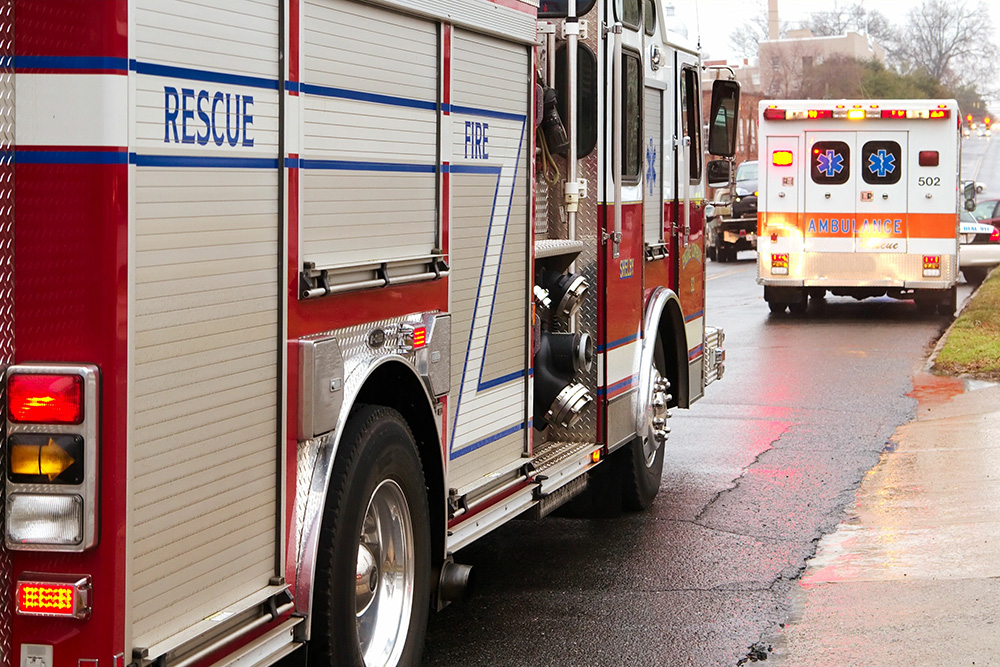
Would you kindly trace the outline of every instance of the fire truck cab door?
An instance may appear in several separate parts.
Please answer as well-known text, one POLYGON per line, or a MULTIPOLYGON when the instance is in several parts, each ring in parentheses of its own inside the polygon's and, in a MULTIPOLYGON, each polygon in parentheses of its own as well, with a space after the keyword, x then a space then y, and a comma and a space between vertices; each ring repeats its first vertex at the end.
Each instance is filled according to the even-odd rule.
POLYGON ((804 251, 809 252, 855 252, 855 241, 850 222, 854 217, 856 209, 858 170, 855 159, 857 136, 855 132, 806 132, 806 148, 808 159, 803 175, 805 183, 804 194, 804 251), (843 230, 844 220, 848 223, 847 231, 843 230))
POLYGON ((857 136, 858 155, 857 160, 857 212, 855 230, 856 252, 907 253, 907 180, 903 172, 908 163, 907 148, 908 133, 903 132, 859 132, 857 136))

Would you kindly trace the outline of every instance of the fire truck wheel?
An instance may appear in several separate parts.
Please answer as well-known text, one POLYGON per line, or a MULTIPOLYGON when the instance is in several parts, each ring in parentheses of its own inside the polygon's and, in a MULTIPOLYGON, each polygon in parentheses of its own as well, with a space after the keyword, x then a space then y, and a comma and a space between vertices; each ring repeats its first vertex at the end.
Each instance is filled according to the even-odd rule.
MULTIPOLYGON (((631 511, 639 511, 649 508, 658 493, 662 475, 666 438, 665 434, 659 441, 650 433, 648 436, 639 435, 623 448, 619 455, 622 468, 622 508, 631 511)), ((666 379, 666 362, 662 339, 657 337, 653 357, 653 385, 663 387, 657 400, 661 400, 662 418, 669 418, 669 411, 662 407, 670 401, 669 390, 669 383, 666 379)), ((664 432, 669 432, 669 428, 664 427, 664 432)))
POLYGON ((312 628, 314 640, 308 653, 312 666, 339 665, 393 667, 419 664, 430 605, 430 538, 428 502, 422 466, 412 433, 402 416, 391 408, 362 405, 347 423, 330 481, 317 558, 312 628))

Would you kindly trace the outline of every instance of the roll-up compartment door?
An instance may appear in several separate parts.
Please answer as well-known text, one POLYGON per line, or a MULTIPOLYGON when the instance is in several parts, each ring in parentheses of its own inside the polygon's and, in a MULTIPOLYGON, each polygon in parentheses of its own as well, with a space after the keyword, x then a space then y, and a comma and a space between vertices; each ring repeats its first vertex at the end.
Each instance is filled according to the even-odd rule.
POLYGON ((280 432, 279 415, 280 263, 281 253, 278 156, 279 0, 262 0, 245 4, 237 15, 212 0, 190 0, 165 11, 161 0, 135 0, 131 13, 135 79, 134 102, 131 114, 135 141, 130 174, 129 397, 128 607, 131 622, 125 649, 145 648, 151 660, 277 592, 269 581, 281 572, 278 518, 280 432))
POLYGON ((644 127, 645 131, 643 151, 645 164, 643 197, 644 201, 644 239, 647 247, 662 243, 664 239, 663 167, 663 90, 655 87, 646 87, 644 94, 644 127))
POLYGON ((302 7, 303 40, 301 98, 304 130, 300 160, 302 191, 300 257, 318 268, 364 267, 389 262, 416 262, 427 259, 438 245, 437 158, 439 52, 437 23, 366 4, 344 0, 307 0, 302 7))
POLYGON ((449 447, 449 486, 461 489, 480 480, 486 472, 519 466, 526 446, 527 360, 528 245, 531 241, 528 184, 531 141, 528 115, 531 78, 529 48, 456 28, 453 39, 451 101, 444 160, 449 161, 451 205, 451 303, 453 322, 453 388, 458 388, 457 400, 449 401, 449 422, 454 428, 449 447))

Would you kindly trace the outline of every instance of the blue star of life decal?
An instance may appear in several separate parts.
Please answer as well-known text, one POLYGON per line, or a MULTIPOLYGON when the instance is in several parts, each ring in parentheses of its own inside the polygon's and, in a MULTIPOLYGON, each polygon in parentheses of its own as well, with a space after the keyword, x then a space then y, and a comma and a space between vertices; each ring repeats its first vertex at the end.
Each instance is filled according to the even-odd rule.
POLYGON ((818 156, 818 170, 828 177, 832 177, 843 171, 843 156, 832 150, 828 150, 818 156))
POLYGON ((654 188, 657 176, 656 169, 657 150, 653 140, 651 137, 646 152, 646 158, 648 167, 645 175, 647 183, 649 184, 650 195, 654 195, 654 188))
POLYGON ((870 155, 868 167, 870 172, 877 175, 880 178, 885 178, 887 174, 895 172, 895 156, 883 149, 879 149, 878 152, 870 155))

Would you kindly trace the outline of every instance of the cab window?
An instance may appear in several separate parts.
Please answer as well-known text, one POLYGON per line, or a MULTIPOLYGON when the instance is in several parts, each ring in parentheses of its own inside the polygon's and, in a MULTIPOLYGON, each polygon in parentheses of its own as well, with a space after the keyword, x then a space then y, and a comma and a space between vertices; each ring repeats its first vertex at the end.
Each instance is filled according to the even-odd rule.
POLYGON ((642 26, 642 4, 641 0, 623 0, 622 6, 623 10, 621 21, 627 27, 637 30, 642 26))
POLYGON ((701 123, 700 114, 700 94, 699 79, 697 71, 691 68, 684 68, 681 80, 681 110, 682 136, 690 138, 690 148, 688 152, 689 166, 689 178, 692 183, 700 182, 702 171, 701 123))

